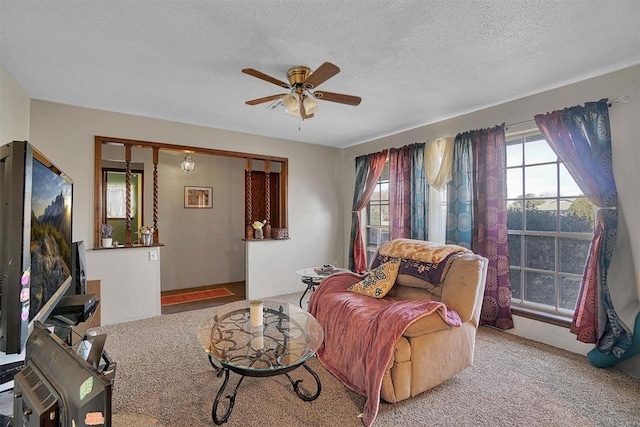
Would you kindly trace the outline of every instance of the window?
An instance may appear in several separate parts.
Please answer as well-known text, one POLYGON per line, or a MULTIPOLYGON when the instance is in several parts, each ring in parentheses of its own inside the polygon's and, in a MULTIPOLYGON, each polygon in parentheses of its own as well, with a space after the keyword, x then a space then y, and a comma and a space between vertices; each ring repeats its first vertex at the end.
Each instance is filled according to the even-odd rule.
MULTIPOLYGON (((126 218, 126 185, 124 182, 120 183, 114 183, 110 182, 110 175, 123 175, 125 174, 114 172, 110 172, 107 174, 106 197, 106 215, 107 219, 119 219, 126 218)), ((137 202, 136 191, 137 185, 133 183, 138 181, 138 174, 131 174, 132 183, 130 186, 130 190, 132 195, 130 209, 129 213, 130 217, 135 217, 137 210, 136 206, 137 202)))
POLYGON ((511 261, 512 305, 535 312, 569 318, 573 315, 588 251, 593 234, 595 208, 584 195, 544 138, 537 132, 507 136, 506 161, 509 248, 511 261))
POLYGON ((383 243, 389 240, 390 229, 389 212, 389 162, 387 161, 384 166, 369 203, 366 212, 367 216, 366 227, 366 241, 367 263, 369 265, 379 246, 383 243))

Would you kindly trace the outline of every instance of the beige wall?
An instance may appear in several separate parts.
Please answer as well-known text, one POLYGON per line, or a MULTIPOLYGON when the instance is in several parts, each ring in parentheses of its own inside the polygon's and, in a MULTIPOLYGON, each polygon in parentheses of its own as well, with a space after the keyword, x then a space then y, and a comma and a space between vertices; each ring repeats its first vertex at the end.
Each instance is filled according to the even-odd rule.
MULTIPOLYGON (((340 183, 337 177, 339 149, 306 144, 130 115, 76 107, 43 101, 31 100, 31 142, 74 179, 74 240, 85 240, 89 249, 93 248, 93 154, 94 136, 99 135, 212 148, 284 157, 289 158, 289 226, 290 240, 257 242, 252 245, 243 243, 247 259, 245 273, 247 280, 247 291, 249 295, 271 296, 300 290, 303 285, 295 274, 296 270, 342 258, 341 235, 343 227, 339 203, 340 183), (253 247, 258 255, 251 257, 255 262, 248 262, 253 247), (269 264, 260 262, 266 257, 270 258, 269 264)), ((150 261, 146 249, 125 249, 89 250, 87 255, 89 279, 100 279, 102 283, 102 317, 105 324, 147 317, 159 314, 160 264, 176 262, 168 254, 175 249, 167 246, 161 252, 161 262, 150 261), (134 288, 138 297, 142 287, 147 298, 130 298, 128 292, 134 288)), ((160 230, 179 228, 185 224, 165 224, 160 217, 160 230)), ((190 247, 176 246, 176 250, 189 253, 190 247)), ((218 202, 218 208, 222 208, 225 202, 218 202)))
POLYGON ((30 102, 30 98, 18 85, 11 75, 2 67, 0 67, 0 146, 15 140, 29 140, 30 102))
POLYGON ((160 227, 162 241, 166 246, 162 249, 164 261, 161 265, 161 287, 163 291, 184 288, 240 281, 245 279, 244 211, 244 159, 196 154, 192 155, 196 163, 195 171, 188 173, 181 171, 180 164, 185 153, 161 151, 159 158, 159 173, 162 177, 159 197, 161 201, 159 215, 162 220, 160 227), (213 187, 213 209, 198 209, 184 208, 184 186, 194 186, 213 187))
MULTIPOLYGON (((627 219, 630 239, 631 257, 618 263, 619 271, 635 272, 636 297, 640 295, 640 221, 640 196, 637 177, 640 170, 640 145, 638 141, 638 119, 640 115, 640 66, 635 66, 598 77, 439 122, 345 149, 342 158, 343 181, 344 185, 343 197, 345 225, 344 235, 348 236, 350 224, 350 213, 354 182, 354 157, 392 147, 397 147, 416 142, 424 142, 470 130, 490 127, 504 123, 517 123, 533 119, 534 115, 605 98, 612 100, 624 95, 629 97, 629 104, 616 104, 609 110, 612 136, 614 173, 619 194, 619 208, 627 219)), ((584 353, 594 347, 577 342, 574 335, 568 333, 566 329, 554 327, 554 331, 546 331, 547 325, 517 317, 514 333, 525 336, 576 352, 584 353)), ((532 121, 521 125, 510 127, 510 131, 534 129, 536 124, 532 121)), ((634 375, 640 376, 640 356, 624 363, 635 362, 634 375)), ((344 254, 348 252, 349 241, 346 237, 343 242, 344 254)), ((620 246, 626 243, 619 239, 620 246)), ((629 252, 628 246, 625 253, 629 252)))
MULTIPOLYGON (((290 158, 289 203, 289 228, 291 241, 245 243, 247 280, 254 284, 248 288, 249 298, 299 291, 302 286, 294 273, 297 269, 337 259, 344 265, 347 257, 354 179, 354 157, 386 148, 448 136, 469 130, 532 119, 534 115, 606 97, 630 96, 630 104, 612 107, 613 161, 620 198, 620 205, 629 221, 630 244, 637 288, 640 295, 640 223, 634 220, 640 217, 640 207, 635 176, 640 168, 640 147, 637 142, 637 119, 640 115, 640 67, 637 66, 578 83, 341 150, 178 123, 81 108, 34 100, 29 111, 28 99, 6 72, 0 68, 2 97, 1 137, 5 139, 28 139, 74 179, 74 240, 85 240, 92 248, 93 212, 93 135, 103 135, 275 155, 290 158)), ((89 279, 103 279, 103 321, 112 323, 159 314, 160 263, 149 262, 145 249, 115 250, 89 251, 89 279)), ((585 350, 563 328, 539 334, 546 326, 524 319, 516 319, 516 333, 544 341, 553 336, 550 344, 581 353, 585 350)))

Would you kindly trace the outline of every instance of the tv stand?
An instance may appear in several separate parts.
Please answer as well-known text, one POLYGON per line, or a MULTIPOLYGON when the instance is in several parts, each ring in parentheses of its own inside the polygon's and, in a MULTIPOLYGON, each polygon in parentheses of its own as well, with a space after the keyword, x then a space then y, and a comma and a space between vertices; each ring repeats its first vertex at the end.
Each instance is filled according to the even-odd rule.
POLYGON ((81 294, 79 295, 69 295, 62 298, 58 304, 53 310, 46 323, 54 327, 55 334, 65 341, 66 345, 73 346, 74 342, 84 338, 87 330, 91 325, 93 316, 99 305, 99 301, 94 294, 81 294))

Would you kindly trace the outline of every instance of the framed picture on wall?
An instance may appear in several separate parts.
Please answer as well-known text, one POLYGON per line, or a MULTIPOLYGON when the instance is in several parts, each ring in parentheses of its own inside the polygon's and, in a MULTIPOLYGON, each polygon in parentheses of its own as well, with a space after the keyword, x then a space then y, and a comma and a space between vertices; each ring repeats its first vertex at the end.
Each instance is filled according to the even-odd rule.
POLYGON ((184 208, 212 208, 212 187, 207 187, 185 186, 184 189, 184 208))

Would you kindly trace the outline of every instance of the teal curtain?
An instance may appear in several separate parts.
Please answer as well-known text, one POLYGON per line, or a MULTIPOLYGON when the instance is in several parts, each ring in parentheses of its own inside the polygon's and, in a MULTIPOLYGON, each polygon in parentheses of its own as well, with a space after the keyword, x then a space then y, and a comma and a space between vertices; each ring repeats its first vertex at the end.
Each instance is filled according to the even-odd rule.
POLYGON ((410 237, 413 239, 424 240, 428 240, 428 229, 426 220, 428 217, 428 196, 429 187, 426 180, 424 165, 424 153, 425 143, 417 143, 410 146, 411 164, 410 174, 411 192, 411 214, 410 237))
POLYGON ((447 185, 448 207, 446 238, 446 243, 451 244, 455 244, 470 249, 472 248, 472 235, 473 213, 472 204, 473 190, 472 138, 469 133, 457 135, 454 142, 453 161, 452 179, 447 185))

